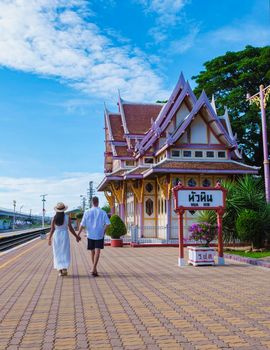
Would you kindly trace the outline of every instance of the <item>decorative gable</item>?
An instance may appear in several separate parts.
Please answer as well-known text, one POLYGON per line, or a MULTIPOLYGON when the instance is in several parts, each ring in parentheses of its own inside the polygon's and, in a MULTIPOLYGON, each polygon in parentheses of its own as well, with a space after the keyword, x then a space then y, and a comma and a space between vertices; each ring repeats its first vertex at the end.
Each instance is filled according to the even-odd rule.
POLYGON ((202 116, 198 115, 197 116, 191 124, 190 127, 190 143, 193 144, 208 144, 208 134, 207 129, 208 129, 207 125, 201 117, 202 116))
POLYGON ((178 127, 184 120, 189 114, 190 112, 185 103, 182 103, 179 109, 176 114, 176 127, 178 127))
POLYGON ((209 130, 209 143, 213 145, 220 144, 220 142, 211 130, 209 130))

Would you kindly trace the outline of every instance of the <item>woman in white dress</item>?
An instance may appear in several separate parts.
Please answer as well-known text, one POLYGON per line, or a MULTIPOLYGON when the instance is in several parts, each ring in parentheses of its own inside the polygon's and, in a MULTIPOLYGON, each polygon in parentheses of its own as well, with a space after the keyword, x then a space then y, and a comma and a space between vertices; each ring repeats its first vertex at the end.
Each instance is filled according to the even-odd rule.
POLYGON ((49 240, 48 244, 53 246, 54 268, 58 270, 60 276, 67 276, 67 270, 70 264, 70 246, 69 231, 73 234, 78 242, 82 239, 77 235, 73 227, 72 228, 70 217, 64 213, 68 207, 63 203, 61 202, 56 205, 55 209, 56 213, 53 219, 52 218, 51 228, 49 236, 49 240))

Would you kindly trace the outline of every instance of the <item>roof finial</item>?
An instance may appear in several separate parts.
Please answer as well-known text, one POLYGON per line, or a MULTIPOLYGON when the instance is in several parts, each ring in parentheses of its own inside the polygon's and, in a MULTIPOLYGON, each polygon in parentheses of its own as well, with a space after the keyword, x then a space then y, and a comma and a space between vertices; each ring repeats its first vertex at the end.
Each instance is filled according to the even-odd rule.
POLYGON ((212 94, 212 98, 211 103, 212 107, 216 114, 217 114, 217 112, 215 100, 214 94, 212 94))

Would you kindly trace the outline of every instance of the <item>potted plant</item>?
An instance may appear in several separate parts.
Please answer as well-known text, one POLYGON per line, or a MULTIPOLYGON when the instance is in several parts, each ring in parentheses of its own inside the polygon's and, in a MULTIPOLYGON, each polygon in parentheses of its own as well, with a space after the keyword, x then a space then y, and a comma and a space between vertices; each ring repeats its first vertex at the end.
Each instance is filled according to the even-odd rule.
POLYGON ((106 234, 111 237, 111 247, 122 247, 123 245, 123 241, 121 237, 125 235, 127 232, 126 226, 125 225, 121 218, 117 215, 112 215, 110 219, 111 224, 108 228, 106 234))
POLYGON ((199 246, 191 246, 187 247, 188 249, 188 254, 189 258, 188 263, 195 266, 208 265, 214 265, 215 249, 210 247, 210 242, 216 238, 217 234, 217 226, 206 222, 202 222, 200 223, 194 223, 189 227, 189 231, 191 234, 189 238, 197 242, 199 242, 202 244, 199 246))

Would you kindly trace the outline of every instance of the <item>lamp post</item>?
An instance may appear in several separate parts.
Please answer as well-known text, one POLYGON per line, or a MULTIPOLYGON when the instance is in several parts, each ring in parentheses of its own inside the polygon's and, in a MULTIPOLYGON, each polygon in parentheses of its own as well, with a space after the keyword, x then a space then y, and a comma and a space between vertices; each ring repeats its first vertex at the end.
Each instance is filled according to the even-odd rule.
POLYGON ((44 198, 48 195, 47 194, 43 194, 39 196, 42 197, 42 201, 43 205, 42 208, 43 206, 42 213, 42 228, 44 228, 45 224, 45 205, 46 199, 44 198))
POLYGON ((13 215, 13 230, 15 230, 15 226, 16 216, 16 200, 13 200, 13 206, 14 210, 13 215))
POLYGON ((21 205, 20 208, 20 213, 21 215, 21 210, 24 206, 25 205, 21 205))
POLYGON ((270 85, 268 85, 265 89, 263 85, 260 85, 259 92, 258 92, 252 96, 249 94, 247 94, 247 100, 251 103, 255 103, 261 110, 262 127, 263 147, 263 152, 264 158, 263 165, 264 163, 265 190, 266 202, 269 203, 270 201, 270 186, 269 179, 270 181, 269 172, 269 162, 267 134, 266 108, 267 104, 267 99, 269 98, 270 94, 270 85))

